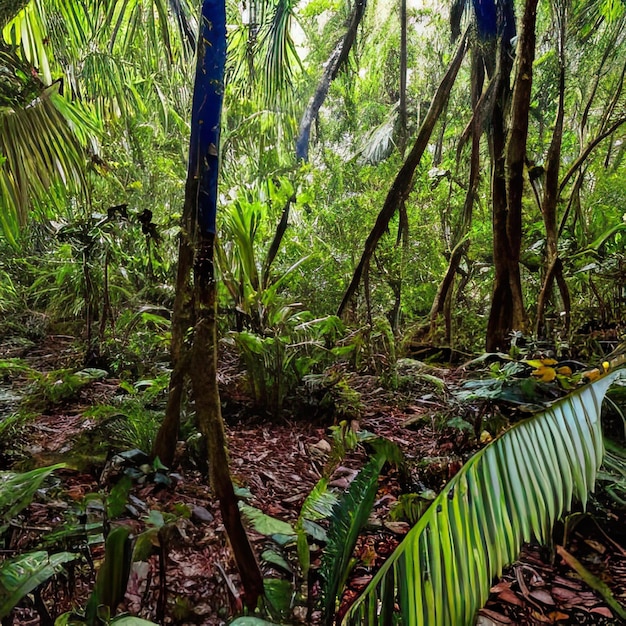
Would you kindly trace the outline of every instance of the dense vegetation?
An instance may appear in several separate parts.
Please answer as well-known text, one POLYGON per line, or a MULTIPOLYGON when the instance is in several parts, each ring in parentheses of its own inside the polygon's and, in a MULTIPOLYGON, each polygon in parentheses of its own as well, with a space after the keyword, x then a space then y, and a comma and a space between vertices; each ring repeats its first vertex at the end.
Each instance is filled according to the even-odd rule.
MULTIPOLYGON (((306 618, 332 623, 338 607, 345 620, 390 619, 396 604, 407 623, 470 623, 488 593, 489 583, 532 537, 548 543, 552 525, 592 488, 602 459, 602 436, 597 425, 606 369, 619 367, 626 303, 626 6, 622 0, 423 3, 292 1, 226 2, 227 57, 220 58, 219 2, 180 0, 0 1, 0 339, 0 371, 7 385, 20 380, 20 398, 0 412, 0 434, 6 441, 28 431, 30 421, 78 397, 97 380, 115 380, 116 396, 86 409, 107 456, 126 450, 124 479, 115 473, 99 485, 104 516, 86 543, 106 543, 106 556, 83 607, 56 623, 137 623, 137 618, 113 617, 124 597, 131 558, 131 528, 108 521, 121 517, 138 477, 164 488, 184 455, 210 480, 240 573, 243 603, 252 612, 264 594, 266 615, 278 620, 298 619, 289 594, 305 595, 306 618), (339 603, 351 566, 352 551, 371 512, 382 470, 404 474, 402 454, 385 432, 369 433, 349 424, 366 412, 355 378, 367 376, 408 405, 416 380, 433 385, 435 397, 460 417, 441 421, 464 437, 464 459, 520 418, 520 408, 540 413, 484 448, 451 484, 480 491, 481 477, 496 475, 508 503, 534 493, 507 518, 496 506, 464 502, 449 485, 429 515, 406 504, 402 519, 415 526, 354 609, 339 603), (279 521, 244 503, 228 472, 218 379, 229 403, 247 403, 247 415, 293 420, 302 412, 333 425, 331 454, 295 519, 279 521), (295 547, 290 563, 271 561, 292 576, 294 587, 266 584, 240 521, 240 510, 257 533, 286 536, 295 547), (17 357, 52 337, 71 337, 74 362, 52 370, 17 357), (482 566, 470 571, 462 561, 424 567, 423 558, 477 539, 484 527, 482 566), (328 487, 333 471, 356 449, 363 469, 341 497, 328 487), (453 366, 483 354, 470 365, 486 379, 463 384, 458 375, 424 365, 418 372, 404 357, 453 366), (417 581, 420 567, 435 580, 413 596, 397 582, 407 562, 417 581), (431 595, 465 599, 417 618, 431 595), (219 371, 245 372, 247 386, 233 390, 219 371), (479 594, 466 602, 466 590, 445 586, 451 571, 479 594), (529 451, 511 475, 506 468, 512 447, 529 451), (527 460, 540 432, 541 462, 527 460), (327 545, 320 564, 313 561, 315 543, 327 545), (501 538, 492 526, 505 528, 506 549, 496 548, 501 538), (498 413, 493 406, 501 401, 515 405, 498 413), (432 535, 448 537, 433 546, 432 535)), ((29 593, 44 624, 40 585, 77 557, 68 535, 5 561, 0 579, 19 581, 0 598, 2 619, 29 593)), ((5 534, 54 470, 35 467, 3 440, 0 492, 0 534, 5 534)), ((136 562, 157 546, 162 560, 175 522, 152 510, 147 529, 132 528, 136 562)), ((185 624, 163 601, 150 618, 185 624)), ((612 442, 612 471, 625 475, 620 443, 612 442)), ((624 394, 614 394, 613 419, 624 417, 624 394)), ((615 479, 609 501, 620 504, 620 481, 615 479)))

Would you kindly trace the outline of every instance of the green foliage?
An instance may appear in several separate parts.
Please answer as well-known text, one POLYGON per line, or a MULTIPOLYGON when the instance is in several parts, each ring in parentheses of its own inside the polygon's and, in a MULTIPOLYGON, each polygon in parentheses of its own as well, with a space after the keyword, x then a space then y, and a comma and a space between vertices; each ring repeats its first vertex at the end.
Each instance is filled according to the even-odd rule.
POLYGON ((275 414, 279 412, 288 393, 292 391, 313 368, 322 366, 330 358, 330 352, 325 346, 328 341, 332 341, 341 325, 340 320, 334 316, 313 320, 310 314, 303 312, 289 316, 289 323, 277 328, 276 334, 261 336, 248 331, 234 332, 230 334, 244 361, 254 401, 257 406, 275 414))
POLYGON ((109 447, 116 450, 138 449, 145 452, 150 450, 162 419, 162 414, 166 401, 169 382, 169 374, 162 374, 153 379, 146 379, 138 381, 133 385, 124 381, 119 385, 126 391, 125 395, 117 396, 113 404, 105 405, 98 405, 86 410, 85 415, 97 420, 95 431, 100 438, 104 439, 109 447))
POLYGON ((9 523, 19 512, 30 504, 34 495, 41 486, 44 480, 55 470, 64 467, 64 464, 58 464, 53 466, 35 469, 25 473, 0 472, 0 534, 4 533, 8 527, 9 523))
POLYGON ((98 626, 102 624, 115 624, 125 626, 154 626, 155 623, 132 616, 122 616, 114 617, 117 607, 123 599, 126 592, 132 561, 130 530, 126 527, 118 526, 109 533, 105 546, 105 558, 98 572, 94 589, 88 601, 83 614, 71 612, 63 614, 55 621, 55 626, 98 626))
MULTIPOLYGON (((0 567, 0 618, 6 617, 22 598, 62 570, 62 564, 75 560, 76 555, 66 552, 51 555, 45 551, 37 551, 19 555, 11 559, 4 560, 0 567)), ((54 470, 65 467, 62 463, 53 466, 40 468, 24 473, 0 472, 0 536, 4 535, 11 521, 25 508, 30 505, 35 494, 54 470)))
POLYGON ((605 376, 559 400, 543 412, 518 424, 473 456, 448 484, 368 585, 361 596, 350 608, 344 620, 344 624, 361 624, 367 615, 373 624, 392 624, 396 602, 402 623, 471 624, 488 594, 492 579, 517 556, 522 544, 533 536, 542 542, 547 541, 553 524, 571 505, 575 495, 585 507, 589 491, 593 488, 603 456, 603 446, 599 415, 602 399, 611 383, 623 374, 623 370, 605 376))
POLYGON ((76 398, 80 390, 94 381, 102 379, 108 376, 108 372, 94 368, 87 368, 77 371, 66 369, 53 371, 43 374, 32 370, 31 376, 34 381, 25 402, 26 408, 43 410, 52 406, 57 405, 69 400, 76 398))
POLYGON ((323 623, 329 625, 333 623, 337 598, 340 593, 351 570, 350 561, 359 534, 370 514, 378 487, 378 478, 381 470, 387 459, 384 454, 377 454, 367 464, 353 481, 347 491, 339 500, 333 509, 328 534, 328 542, 322 559, 321 574, 323 581, 323 623))
POLYGON ((45 551, 37 551, 23 554, 13 558, 4 560, 0 566, 0 618, 6 617, 19 602, 24 597, 55 575, 63 571, 63 564, 77 559, 75 554, 64 552, 50 555, 45 551))

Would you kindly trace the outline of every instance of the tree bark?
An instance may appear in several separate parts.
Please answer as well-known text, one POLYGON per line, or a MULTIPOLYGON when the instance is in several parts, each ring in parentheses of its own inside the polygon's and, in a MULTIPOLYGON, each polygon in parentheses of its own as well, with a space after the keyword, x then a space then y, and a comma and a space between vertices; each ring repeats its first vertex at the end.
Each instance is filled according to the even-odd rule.
POLYGON ((185 341, 188 330, 192 327, 194 322, 192 288, 190 283, 194 254, 191 238, 193 227, 193 209, 198 187, 197 179, 192 175, 187 179, 179 245, 177 273, 174 304, 172 313, 170 353, 172 372, 170 377, 169 392, 165 415, 155 439, 152 451, 153 458, 158 457, 164 465, 169 467, 173 463, 179 434, 181 406, 189 367, 189 347, 185 341))
POLYGON ((206 443, 211 484, 219 501, 222 519, 241 577, 246 605, 252 610, 263 593, 262 575, 242 524, 230 474, 217 380, 216 286, 214 274, 214 246, 216 223, 219 159, 219 143, 226 57, 226 10, 224 0, 203 0, 193 98, 188 172, 179 251, 180 255, 177 278, 179 291, 175 303, 176 329, 172 341, 173 372, 171 377, 167 416, 157 437, 154 450, 163 454, 161 460, 173 458, 172 447, 176 445, 181 400, 186 374, 190 372, 198 426, 206 443), (190 294, 189 281, 192 262, 194 279, 192 316, 193 336, 191 347, 186 347, 185 338, 189 325, 185 323, 190 294))
POLYGON ((373 228, 365 243, 361 259, 355 270, 351 281, 338 308, 337 315, 341 316, 356 292, 364 270, 371 258, 379 241, 388 228, 390 220, 401 205, 407 198, 412 188, 414 173, 426 148, 435 125, 444 108, 464 57, 467 45, 467 34, 462 40, 439 86, 424 120, 412 149, 396 177, 387 195, 386 199, 373 228))
POLYGON ((486 351, 504 350, 508 348, 510 332, 515 329, 524 330, 527 322, 523 301, 519 261, 522 235, 522 207, 524 171, 532 81, 532 68, 535 52, 535 29, 537 0, 527 0, 524 11, 517 52, 518 63, 511 105, 509 137, 505 149, 503 142, 506 133, 504 124, 510 66, 507 51, 504 46, 499 46, 500 84, 499 89, 501 96, 494 112, 495 122, 493 132, 494 177, 492 186, 494 207, 493 212, 495 280, 490 314, 487 330, 486 351))
MULTIPOLYGON (((544 323, 545 308, 552 289, 552 285, 555 277, 560 288, 564 304, 569 305, 569 293, 566 287, 563 293, 563 286, 566 286, 562 271, 563 265, 558 256, 558 235, 557 208, 559 197, 559 174, 560 168, 565 106, 565 27, 566 11, 565 6, 561 4, 560 9, 557 48, 559 63, 559 90, 556 119, 552 136, 546 159, 544 189, 541 207, 546 233, 546 264, 547 270, 538 300, 535 327, 535 334, 539 339, 545 334, 544 323)), ((570 316, 569 306, 565 310, 565 331, 569 330, 570 316)))
MULTIPOLYGON (((471 226, 474 201, 476 197, 480 174, 480 139, 482 132, 482 125, 477 111, 481 98, 481 93, 484 82, 484 68, 480 56, 474 52, 472 56, 472 70, 471 77, 472 89, 471 93, 473 112, 470 123, 472 143, 471 149, 469 182, 461 218, 451 241, 452 248, 447 269, 433 302, 430 313, 430 331, 434 332, 438 315, 445 312, 447 303, 451 301, 450 295, 454 284, 454 279, 461 261, 469 246, 467 235, 471 226)), ((446 314, 446 341, 451 342, 451 322, 446 314)), ((462 148, 465 142, 461 140, 457 152, 457 168, 461 160, 462 148)))
POLYGON ((242 523, 229 469, 229 462, 217 380, 216 285, 213 268, 213 235, 208 234, 201 240, 194 267, 194 299, 196 303, 196 319, 190 365, 191 378, 198 426, 207 444, 211 483, 214 492, 219 501, 222 518, 235 558, 244 588, 245 605, 252 610, 256 607, 258 599, 263 593, 263 579, 253 551, 242 523))
POLYGON ((350 51, 356 39, 357 31, 366 7, 366 0, 356 0, 354 7, 351 14, 347 31, 340 43, 335 47, 326 64, 325 69, 316 89, 305 110, 300 123, 298 136, 296 142, 296 159, 308 161, 308 155, 311 127, 319 112, 327 96, 331 84, 340 69, 347 59, 350 51))

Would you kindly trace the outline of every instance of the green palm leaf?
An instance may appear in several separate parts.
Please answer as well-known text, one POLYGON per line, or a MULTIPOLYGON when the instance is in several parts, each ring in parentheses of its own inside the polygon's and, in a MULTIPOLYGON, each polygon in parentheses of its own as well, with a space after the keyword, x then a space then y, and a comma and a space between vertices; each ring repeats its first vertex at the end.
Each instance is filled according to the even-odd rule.
POLYGON ((72 106, 52 89, 45 91, 27 107, 5 108, 0 111, 0 153, 5 159, 0 166, 0 213, 5 215, 2 222, 4 229, 16 223, 24 224, 32 199, 43 201, 53 183, 59 179, 72 190, 85 189, 84 175, 85 161, 84 151, 75 131, 80 119, 78 111, 71 124, 61 111, 67 112, 72 106))
POLYGON ((342 624, 379 624, 383 626, 393 623, 434 626, 472 624, 477 611, 486 601, 492 579, 517 557, 522 544, 533 536, 542 542, 547 541, 553 522, 570 508, 573 496, 586 505, 588 492, 593 489, 603 454, 603 441, 600 422, 600 409, 605 393, 614 380, 626 372, 621 370, 609 374, 559 400, 544 411, 518 424, 473 456, 441 493, 347 612, 342 624), (399 613, 393 621, 394 604, 399 607, 399 613))
POLYGON ((18 514, 21 510, 30 505, 32 498, 43 482, 54 470, 65 467, 64 463, 47 467, 39 468, 24 473, 0 472, 0 536, 8 527, 10 520, 18 514))

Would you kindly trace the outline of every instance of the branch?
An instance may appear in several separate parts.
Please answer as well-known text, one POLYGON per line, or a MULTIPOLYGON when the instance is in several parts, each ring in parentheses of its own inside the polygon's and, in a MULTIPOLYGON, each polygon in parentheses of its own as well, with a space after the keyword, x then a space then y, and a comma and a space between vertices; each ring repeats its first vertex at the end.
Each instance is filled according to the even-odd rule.
POLYGON ((339 70, 346 61, 356 39, 357 31, 366 7, 366 0, 357 0, 352 11, 347 32, 342 40, 332 52, 328 60, 323 74, 314 93, 307 106, 302 117, 296 142, 296 159, 308 161, 308 152, 311 127, 320 110, 327 96, 331 83, 335 78, 339 70))
POLYGON ((569 168, 562 181, 559 188, 559 195, 562 193, 570 178, 575 174, 598 144, 615 132, 622 124, 626 123, 626 117, 620 118, 606 130, 592 140, 569 168))
POLYGON ((412 189, 414 173, 427 146, 435 125, 439 118, 447 101, 465 54, 467 46, 467 31, 439 86, 424 120, 412 149, 396 177, 388 193, 384 204, 378 216, 375 224, 366 241, 361 259, 355 270, 351 281, 345 293, 336 315, 341 316, 347 305, 353 297, 360 282, 363 271, 374 252, 379 241, 388 228, 389 222, 399 207, 407 198, 412 189))

